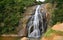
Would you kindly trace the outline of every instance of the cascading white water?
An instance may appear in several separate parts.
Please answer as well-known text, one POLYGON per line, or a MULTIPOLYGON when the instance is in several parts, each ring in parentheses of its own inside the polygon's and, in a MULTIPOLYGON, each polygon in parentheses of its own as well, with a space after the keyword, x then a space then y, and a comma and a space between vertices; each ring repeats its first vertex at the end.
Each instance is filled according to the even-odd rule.
POLYGON ((40 5, 37 5, 37 7, 35 11, 35 14, 31 17, 30 22, 29 20, 27 27, 28 25, 28 37, 39 38, 40 36, 40 30, 41 28, 42 32, 44 31, 43 26, 43 20, 42 15, 40 11, 40 5), (40 27, 40 23, 41 21, 41 25, 40 27), (32 28, 33 26, 33 30, 32 28), (31 31, 32 29, 32 33, 31 31), (39 30, 39 28, 40 28, 40 29, 39 30))

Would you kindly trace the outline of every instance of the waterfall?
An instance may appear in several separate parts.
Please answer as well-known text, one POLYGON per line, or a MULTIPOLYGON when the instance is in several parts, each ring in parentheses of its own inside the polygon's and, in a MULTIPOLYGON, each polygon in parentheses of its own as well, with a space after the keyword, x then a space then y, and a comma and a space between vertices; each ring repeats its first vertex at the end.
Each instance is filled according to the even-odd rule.
POLYGON ((31 16, 27 24, 28 36, 28 37, 39 38, 42 33, 44 32, 43 21, 43 17, 41 12, 40 11, 41 5, 37 5, 37 6, 34 13, 35 13, 35 14, 31 16))

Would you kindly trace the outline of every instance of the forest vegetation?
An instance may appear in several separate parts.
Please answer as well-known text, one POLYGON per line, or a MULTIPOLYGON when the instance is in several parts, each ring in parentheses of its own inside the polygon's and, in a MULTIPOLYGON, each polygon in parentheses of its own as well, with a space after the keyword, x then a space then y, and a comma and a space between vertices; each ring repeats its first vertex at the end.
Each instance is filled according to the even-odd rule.
POLYGON ((7 34, 11 33, 15 33, 16 29, 17 26, 18 28, 19 22, 19 20, 24 16, 22 16, 26 9, 23 8, 30 6, 35 5, 35 2, 37 1, 33 0, 0 0, 0 34, 2 34, 7 33, 7 34))
POLYGON ((56 5, 52 13, 51 20, 50 22, 51 26, 55 25, 57 23, 62 23, 63 21, 63 0, 45 0, 45 3, 51 3, 54 8, 55 3, 56 5))

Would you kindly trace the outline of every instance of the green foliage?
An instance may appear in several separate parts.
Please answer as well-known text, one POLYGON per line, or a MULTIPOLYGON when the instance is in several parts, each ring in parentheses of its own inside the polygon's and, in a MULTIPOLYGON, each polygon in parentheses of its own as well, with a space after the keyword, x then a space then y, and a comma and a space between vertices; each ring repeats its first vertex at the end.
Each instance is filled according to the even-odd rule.
POLYGON ((62 23, 63 21, 63 9, 58 9, 54 10, 54 11, 52 15, 52 22, 51 20, 52 25, 54 25, 58 22, 62 23))
POLYGON ((39 2, 41 1, 37 2, 35 3, 39 5, 40 5, 44 2, 39 2))
POLYGON ((19 19, 22 18, 22 15, 25 10, 24 7, 26 7, 34 4, 35 0, 0 0, 0 34, 7 33, 11 32, 16 30, 16 26, 17 27, 19 23, 19 19))
POLYGON ((52 15, 51 19, 52 19, 50 24, 51 24, 52 27, 54 25, 58 22, 62 23, 63 21, 63 0, 46 0, 46 2, 49 2, 53 4, 53 7, 55 3, 56 5, 56 6, 53 12, 52 11, 52 15))
POLYGON ((45 0, 45 2, 50 3, 63 3, 63 0, 45 0))
POLYGON ((54 3, 55 0, 45 0, 46 3, 54 3))

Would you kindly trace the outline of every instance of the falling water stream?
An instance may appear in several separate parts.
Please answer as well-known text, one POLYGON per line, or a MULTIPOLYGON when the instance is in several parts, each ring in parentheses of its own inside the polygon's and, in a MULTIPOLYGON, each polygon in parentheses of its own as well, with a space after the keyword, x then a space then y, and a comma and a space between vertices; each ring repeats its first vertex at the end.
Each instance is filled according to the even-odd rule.
POLYGON ((40 5, 38 5, 35 12, 33 23, 34 29, 33 27, 33 32, 29 33, 31 34, 27 36, 32 37, 40 37, 40 31, 38 27, 39 27, 39 17, 38 16, 39 12, 38 11, 40 7, 40 5))
POLYGON ((41 5, 37 5, 37 6, 34 12, 34 15, 31 16, 27 24, 28 33, 28 37, 37 38, 39 38, 44 31, 43 22, 43 17, 41 12, 40 11, 41 5))

